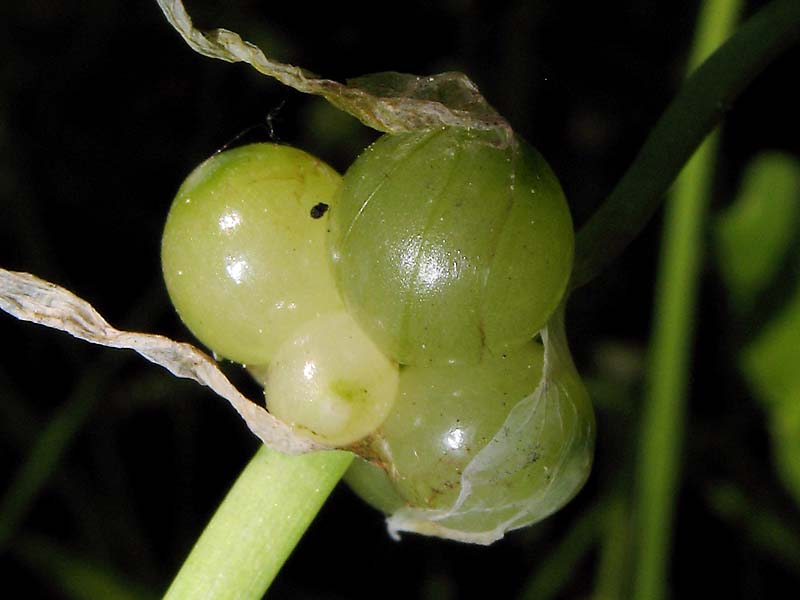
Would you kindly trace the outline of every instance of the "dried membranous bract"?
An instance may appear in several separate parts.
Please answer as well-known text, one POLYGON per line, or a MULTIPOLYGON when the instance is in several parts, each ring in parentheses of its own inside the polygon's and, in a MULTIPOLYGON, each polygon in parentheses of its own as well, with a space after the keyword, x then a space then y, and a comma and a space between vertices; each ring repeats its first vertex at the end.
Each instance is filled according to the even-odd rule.
POLYGON ((389 515, 388 523, 391 531, 410 531, 478 543, 491 543, 508 531, 537 522, 560 508, 579 491, 590 471, 594 442, 594 418, 589 400, 566 347, 560 313, 542 331, 543 344, 535 341, 503 357, 490 357, 478 365, 422 367, 410 367, 401 373, 400 391, 393 412, 379 432, 370 439, 368 454, 375 464, 362 460, 354 463, 347 475, 348 484, 368 502, 389 515))

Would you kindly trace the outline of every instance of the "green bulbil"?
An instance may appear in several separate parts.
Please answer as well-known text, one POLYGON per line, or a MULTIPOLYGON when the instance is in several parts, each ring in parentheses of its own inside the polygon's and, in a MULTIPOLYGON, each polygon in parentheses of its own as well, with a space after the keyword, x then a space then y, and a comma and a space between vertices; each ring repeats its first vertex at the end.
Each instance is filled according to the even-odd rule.
POLYGON ((354 462, 346 479, 360 497, 395 518, 438 527, 438 536, 446 529, 448 536, 476 536, 470 540, 495 539, 508 530, 539 521, 560 508, 576 494, 588 476, 593 454, 594 418, 584 387, 571 365, 560 363, 544 374, 544 350, 540 342, 531 342, 504 357, 488 357, 477 365, 408 366, 401 371, 398 393, 392 413, 372 437, 369 455, 375 463, 354 462))
POLYGON ((489 357, 477 365, 453 365, 406 367, 401 374, 398 395, 393 411, 384 423, 380 433, 382 439, 377 445, 391 462, 390 474, 400 495, 412 506, 423 508, 446 509, 452 506, 460 494, 462 474, 475 456, 495 437, 515 405, 535 390, 542 377, 543 349, 538 342, 529 342, 522 349, 506 357, 489 357))
POLYGON ((382 349, 402 364, 478 363, 487 352, 498 355, 529 341, 550 317, 563 295, 572 266, 574 238, 570 214, 562 190, 542 156, 520 139, 500 149, 486 133, 452 127, 399 135, 385 135, 365 151, 348 170, 331 213, 330 244, 336 282, 350 312, 382 349))
POLYGON ((330 204, 340 182, 340 176, 322 161, 298 149, 274 144, 254 144, 216 154, 196 168, 181 186, 170 209, 162 240, 162 263, 165 282, 172 301, 183 321, 200 340, 220 356, 249 365, 265 365, 270 361, 277 347, 299 326, 316 317, 342 308, 326 255, 327 216, 313 217, 311 212, 320 203, 330 204))

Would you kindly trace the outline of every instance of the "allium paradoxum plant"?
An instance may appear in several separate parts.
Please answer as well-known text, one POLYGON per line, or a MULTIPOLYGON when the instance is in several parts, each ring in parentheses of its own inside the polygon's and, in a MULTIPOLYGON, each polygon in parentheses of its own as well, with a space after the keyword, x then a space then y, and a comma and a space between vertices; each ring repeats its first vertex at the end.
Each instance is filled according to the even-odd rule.
MULTIPOLYGON (((481 111, 463 111, 463 123, 411 122, 406 131, 386 134, 363 152, 341 179, 318 159, 293 148, 271 144, 251 145, 216 155, 192 172, 177 194, 165 228, 162 257, 168 289, 179 314, 196 335, 220 356, 243 363, 264 386, 267 408, 298 434, 322 445, 352 450, 360 456, 345 478, 361 497, 388 514, 391 531, 409 530, 467 541, 489 543, 510 530, 538 521, 562 506, 581 488, 591 466, 594 436, 593 412, 564 340, 562 305, 573 261, 574 237, 569 210, 558 181, 542 157, 508 128, 478 96, 471 96, 481 111)), ((392 74, 393 85, 415 85, 420 79, 392 74)), ((454 79, 426 80, 427 94, 454 79)))

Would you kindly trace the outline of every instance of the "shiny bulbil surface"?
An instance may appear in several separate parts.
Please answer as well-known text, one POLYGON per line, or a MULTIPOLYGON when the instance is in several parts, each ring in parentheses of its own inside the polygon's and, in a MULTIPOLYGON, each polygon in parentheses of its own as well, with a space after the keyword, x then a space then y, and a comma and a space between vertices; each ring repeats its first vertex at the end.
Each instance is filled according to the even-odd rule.
POLYGON ((336 280, 349 310, 381 347, 400 363, 414 365, 458 362, 477 363, 488 352, 497 355, 527 343, 544 324, 563 295, 572 264, 574 240, 570 214, 560 186, 542 157, 522 140, 503 150, 492 145, 483 133, 447 127, 432 131, 384 136, 364 152, 348 170, 331 215, 331 252, 336 280))
POLYGON ((272 414, 294 427, 301 433, 328 445, 342 447, 357 441, 374 431, 386 419, 396 398, 398 385, 398 365, 381 352, 345 310, 324 315, 301 326, 277 350, 268 368, 264 383, 267 408, 272 414))
POLYGON ((399 493, 412 505, 430 508, 445 508, 451 506, 459 492, 461 474, 471 460, 497 433, 513 407, 536 388, 542 376, 543 349, 540 343, 530 342, 506 358, 490 356, 479 365, 452 365, 409 367, 403 369, 398 396, 394 409, 379 434, 383 441, 382 453, 391 458, 390 474, 399 493))
POLYGON ((389 527, 480 543, 491 543, 510 530, 541 520, 565 504, 578 492, 590 472, 594 443, 594 418, 588 396, 568 356, 558 357, 551 344, 550 367, 544 369, 544 349, 537 341, 506 357, 493 357, 477 366, 406 367, 402 370, 398 397, 391 415, 372 438, 372 464, 365 461, 354 462, 345 479, 361 497, 390 516, 389 527))
POLYGON ((181 318, 198 338, 218 355, 249 365, 262 365, 268 362, 278 346, 296 327, 320 315, 343 307, 334 283, 327 254, 327 213, 315 218, 311 216, 312 209, 320 203, 331 204, 341 179, 337 173, 315 157, 293 148, 274 144, 254 144, 217 154, 195 169, 180 188, 170 210, 162 240, 162 266, 169 294, 181 318))

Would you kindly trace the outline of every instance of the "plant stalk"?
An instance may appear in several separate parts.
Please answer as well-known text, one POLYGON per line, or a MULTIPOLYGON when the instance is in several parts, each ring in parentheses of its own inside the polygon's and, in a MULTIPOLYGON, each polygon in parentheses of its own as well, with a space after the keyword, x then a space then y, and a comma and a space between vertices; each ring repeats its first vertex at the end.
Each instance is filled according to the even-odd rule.
MULTIPOLYGON (((710 199, 718 141, 716 134, 704 142, 686 165, 677 180, 672 196, 667 203, 655 298, 654 323, 646 381, 636 476, 636 557, 632 597, 637 600, 661 600, 668 596, 669 558, 671 554, 674 505, 680 483, 680 457, 683 444, 686 406, 689 390, 688 379, 701 260, 703 252, 703 232, 710 199)), ((688 67, 689 73, 720 45, 734 28, 741 8, 741 0, 706 0, 701 7, 688 67)), ((767 8, 780 7, 778 2, 767 8)))
POLYGON ((317 452, 295 456, 285 455, 262 446, 240 475, 198 540, 166 594, 165 600, 232 600, 261 599, 282 566, 353 459, 352 453, 340 451, 317 452))

